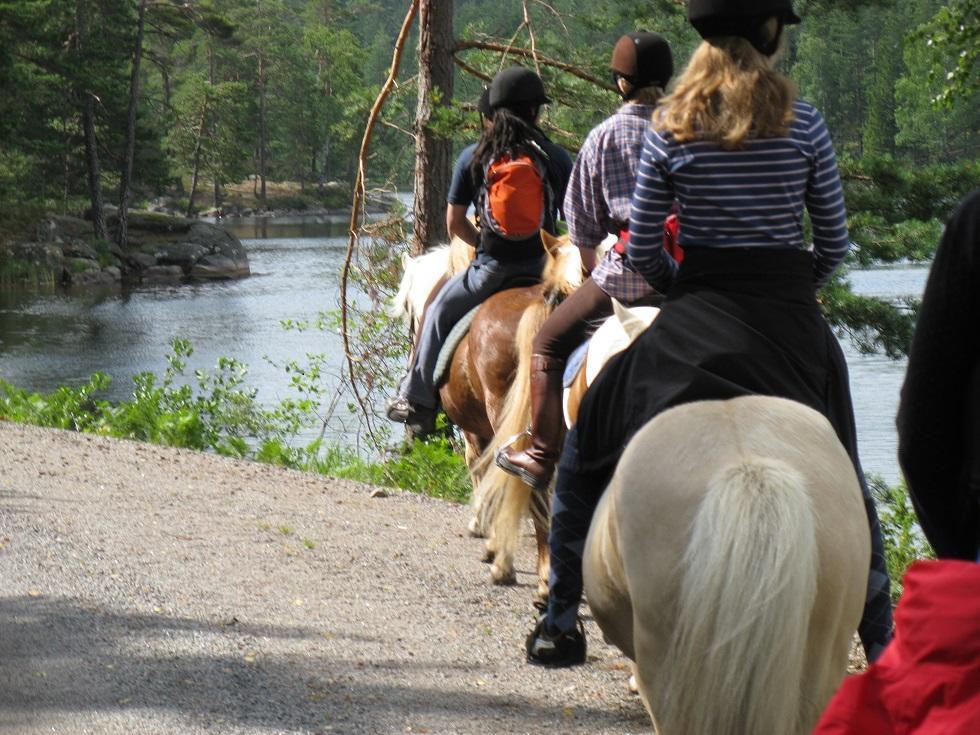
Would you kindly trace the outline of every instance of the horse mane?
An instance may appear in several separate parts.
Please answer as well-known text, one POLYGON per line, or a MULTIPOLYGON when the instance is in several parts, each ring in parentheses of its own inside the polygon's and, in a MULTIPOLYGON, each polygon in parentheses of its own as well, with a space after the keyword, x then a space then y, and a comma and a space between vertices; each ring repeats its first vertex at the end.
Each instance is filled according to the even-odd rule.
POLYGON ((547 257, 542 275, 542 282, 546 301, 557 304, 583 284, 585 277, 581 255, 579 248, 572 244, 568 236, 554 236, 542 229, 541 236, 547 257))
POLYGON ((398 291, 394 297, 390 309, 390 315, 396 318, 402 318, 414 331, 420 320, 426 304, 433 291, 447 278, 465 269, 474 257, 475 249, 464 241, 454 237, 450 243, 435 247, 415 257, 411 257, 406 253, 402 255, 402 264, 403 272, 398 291))

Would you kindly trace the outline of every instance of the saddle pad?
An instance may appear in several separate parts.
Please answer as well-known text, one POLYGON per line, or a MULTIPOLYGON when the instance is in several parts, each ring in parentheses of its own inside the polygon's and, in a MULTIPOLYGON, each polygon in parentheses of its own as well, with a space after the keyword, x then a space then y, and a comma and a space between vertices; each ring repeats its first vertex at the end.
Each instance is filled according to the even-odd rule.
POLYGON ((447 337, 439 353, 433 373, 433 384, 439 386, 448 371, 455 349, 467 333, 476 313, 482 304, 473 308, 454 325, 447 337))
POLYGON ((591 340, 591 337, 576 348, 568 358, 563 375, 563 387, 567 388, 571 386, 583 365, 586 357, 591 340))

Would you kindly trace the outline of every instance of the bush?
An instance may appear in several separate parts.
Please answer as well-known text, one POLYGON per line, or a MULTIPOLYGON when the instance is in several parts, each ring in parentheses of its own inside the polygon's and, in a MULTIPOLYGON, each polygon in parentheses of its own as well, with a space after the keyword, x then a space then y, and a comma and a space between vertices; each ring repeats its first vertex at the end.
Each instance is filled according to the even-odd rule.
POLYGON ((111 377, 97 372, 81 387, 60 387, 49 394, 32 393, 0 380, 0 419, 212 452, 413 491, 463 503, 469 498, 470 486, 466 465, 449 435, 412 443, 374 463, 366 460, 350 449, 334 446, 323 451, 319 440, 304 446, 293 446, 301 432, 322 420, 317 411, 324 392, 319 382, 323 374, 322 355, 308 355, 306 366, 293 361, 281 366, 291 377, 291 385, 299 397, 287 397, 269 409, 256 401, 256 390, 246 386, 247 366, 228 358, 220 358, 214 371, 196 370, 191 383, 186 383, 186 360, 194 352, 186 340, 174 339, 163 377, 146 371, 134 377, 132 399, 113 404, 96 396, 109 388, 111 377))
POLYGON ((902 579, 909 566, 917 560, 936 557, 921 531, 905 485, 889 486, 877 475, 869 475, 867 479, 873 496, 877 501, 885 549, 887 569, 892 582, 891 593, 894 603, 902 594, 902 579))
POLYGON ((934 254, 942 234, 943 224, 938 220, 921 221, 912 219, 897 223, 889 223, 881 216, 867 212, 859 212, 850 216, 848 224, 851 239, 859 246, 854 252, 855 259, 863 266, 868 266, 876 262, 893 262, 907 260, 922 262, 930 260, 934 254))
POLYGON ((888 156, 866 156, 859 159, 841 157, 840 168, 848 211, 851 216, 862 213, 876 216, 891 224, 909 220, 928 221, 933 220, 946 221, 959 201, 980 184, 980 162, 968 160, 952 164, 938 164, 930 166, 919 166, 910 161, 896 160, 888 156))

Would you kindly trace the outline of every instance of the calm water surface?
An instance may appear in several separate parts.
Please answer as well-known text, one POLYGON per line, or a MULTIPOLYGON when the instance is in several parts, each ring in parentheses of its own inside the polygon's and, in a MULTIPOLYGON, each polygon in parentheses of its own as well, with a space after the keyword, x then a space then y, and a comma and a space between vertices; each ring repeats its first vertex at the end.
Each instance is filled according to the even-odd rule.
MULTIPOLYGON (((283 319, 306 320, 338 307, 338 281, 346 247, 346 218, 245 220, 225 225, 243 239, 254 275, 240 281, 79 294, 0 293, 0 378, 34 391, 49 391, 62 384, 79 385, 98 369, 114 377, 110 398, 127 398, 131 391, 130 376, 147 369, 160 375, 165 369, 169 341, 176 336, 190 339, 195 350, 188 367, 212 369, 220 356, 234 357, 250 365, 249 384, 259 389, 259 399, 270 404, 289 394, 287 375, 275 364, 311 353, 326 353, 335 374, 341 370, 341 345, 338 335, 316 330, 301 333, 281 329, 283 319)), ((905 363, 881 356, 861 356, 845 341, 864 469, 893 482, 898 479, 894 422, 905 363)), ((922 294, 927 268, 899 267, 852 271, 848 276, 859 293, 892 298, 922 294)), ((350 438, 345 416, 337 415, 330 422, 328 436, 336 440, 350 438)))

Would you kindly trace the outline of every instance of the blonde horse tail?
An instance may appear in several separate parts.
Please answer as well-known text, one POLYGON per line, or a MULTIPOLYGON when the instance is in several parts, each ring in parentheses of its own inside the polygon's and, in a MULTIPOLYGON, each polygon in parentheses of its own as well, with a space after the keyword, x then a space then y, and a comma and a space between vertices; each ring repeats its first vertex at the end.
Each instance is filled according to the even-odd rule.
POLYGON ((490 550, 496 558, 492 572, 495 582, 506 583, 513 579, 512 561, 517 546, 521 520, 529 511, 531 490, 521 479, 507 473, 496 466, 494 459, 498 450, 525 432, 530 420, 530 370, 533 339, 552 309, 542 300, 533 302, 524 312, 518 324, 515 341, 518 358, 514 379, 494 423, 494 436, 474 465, 474 475, 481 478, 474 494, 474 508, 479 527, 490 532, 490 550))
POLYGON ((755 457, 722 469, 710 482, 695 519, 681 568, 684 572, 678 605, 677 626, 665 660, 656 662, 654 675, 663 680, 663 702, 652 703, 664 735, 787 734, 800 732, 798 717, 810 617, 817 590, 818 559, 814 515, 803 475, 783 461, 755 457), (712 706, 705 706, 704 697, 712 698, 712 706))

